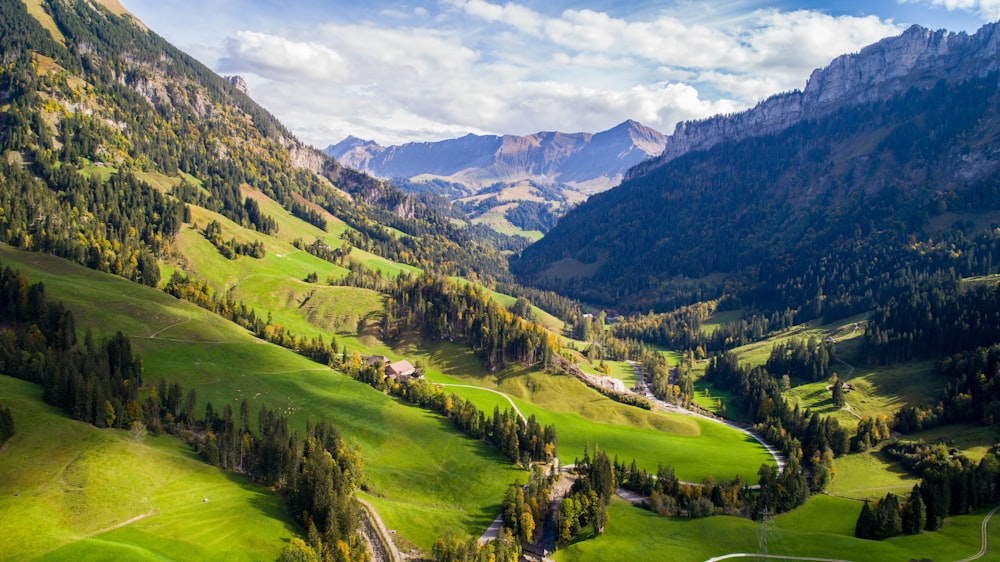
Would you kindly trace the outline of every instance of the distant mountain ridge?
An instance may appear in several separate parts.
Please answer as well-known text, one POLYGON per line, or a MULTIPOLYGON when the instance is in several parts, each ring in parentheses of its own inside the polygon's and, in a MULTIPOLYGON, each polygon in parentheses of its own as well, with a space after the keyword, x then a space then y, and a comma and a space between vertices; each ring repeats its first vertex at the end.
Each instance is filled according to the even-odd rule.
POLYGON ((736 114, 715 116, 706 119, 679 123, 668 137, 664 151, 660 156, 643 163, 629 172, 626 177, 636 177, 694 150, 705 150, 725 141, 732 141, 779 132, 805 119, 813 119, 827 115, 843 106, 884 100, 911 87, 929 87, 940 79, 954 81, 987 74, 1000 68, 1000 36, 998 23, 984 25, 976 34, 952 33, 945 30, 932 31, 917 25, 912 26, 899 36, 886 38, 864 48, 857 53, 840 55, 827 66, 813 71, 804 89, 771 96, 753 108, 736 114))
POLYGON ((455 181, 481 187, 500 182, 514 182, 525 180, 548 184, 564 184, 596 192, 617 184, 628 169, 651 157, 660 155, 665 145, 665 135, 630 119, 609 130, 597 133, 541 132, 527 136, 505 135, 467 135, 460 138, 434 142, 416 142, 384 147, 374 142, 351 137, 329 147, 324 151, 346 165, 382 178, 411 178, 426 174, 450 178, 455 181))

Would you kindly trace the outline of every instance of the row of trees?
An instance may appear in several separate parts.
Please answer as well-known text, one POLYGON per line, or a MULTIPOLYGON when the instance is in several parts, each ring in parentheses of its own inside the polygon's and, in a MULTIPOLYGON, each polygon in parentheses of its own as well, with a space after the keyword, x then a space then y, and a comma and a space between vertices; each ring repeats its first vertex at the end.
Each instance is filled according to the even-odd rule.
POLYGON ((781 448, 788 457, 811 462, 818 452, 821 457, 828 448, 834 456, 840 456, 851 450, 849 433, 831 416, 823 417, 809 410, 801 411, 798 406, 790 407, 783 397, 781 383, 763 366, 751 368, 740 364, 734 354, 727 352, 711 358, 705 372, 706 380, 735 394, 735 406, 753 422, 755 431, 773 444, 781 448))
POLYGON ((921 483, 915 488, 905 503, 891 494, 870 507, 866 502, 857 522, 856 535, 862 538, 880 539, 902 534, 915 534, 924 530, 933 531, 942 527, 946 516, 966 514, 1000 501, 1000 450, 993 446, 977 464, 960 454, 955 454, 942 445, 892 441, 882 449, 901 462, 910 470, 922 477, 921 483))
POLYGON ((926 511, 919 486, 915 485, 908 499, 903 504, 895 494, 889 493, 883 498, 870 503, 866 499, 856 523, 855 536, 859 538, 877 540, 888 538, 902 534, 914 535, 919 533, 926 527, 926 511))
POLYGON ((396 385, 389 390, 394 393, 417 405, 428 408, 447 417, 462 431, 474 439, 482 439, 494 446, 511 461, 526 466, 535 461, 548 462, 556 455, 557 449, 556 429, 553 425, 541 426, 533 415, 523 420, 514 409, 501 410, 495 406, 492 416, 488 416, 470 401, 455 394, 449 394, 432 383, 419 379, 396 385))
POLYGON ((212 220, 205 227, 203 231, 203 236, 218 249, 223 256, 228 259, 233 260, 242 255, 246 255, 258 259, 265 257, 266 253, 265 246, 261 240, 247 241, 237 241, 234 237, 227 241, 223 238, 221 224, 216 220, 212 220))
POLYGON ((832 343, 824 342, 812 335, 808 339, 791 339, 774 345, 765 366, 768 371, 778 377, 786 375, 801 380, 812 382, 829 379, 832 373, 830 366, 832 353, 832 343))
POLYGON ((510 363, 551 365, 553 358, 560 351, 557 339, 543 327, 512 314, 496 303, 486 291, 476 284, 451 281, 443 275, 426 273, 416 277, 401 276, 390 286, 382 320, 383 334, 387 337, 393 337, 408 329, 417 329, 424 337, 435 340, 464 340, 483 361, 486 368, 492 371, 500 370, 510 363))
MULTIPOLYGON (((87 333, 82 346, 77 345, 72 313, 60 303, 46 300, 43 284, 30 284, 25 276, 7 267, 0 271, 0 322, 7 326, 0 334, 0 371, 41 384, 45 401, 69 412, 74 418, 101 427, 149 429, 155 434, 164 430, 184 436, 209 463, 277 488, 288 498, 290 510, 308 532, 312 548, 325 560, 362 560, 366 552, 358 537, 353 491, 363 481, 359 454, 346 446, 336 429, 325 421, 307 427, 304 439, 291 430, 288 419, 262 405, 255 430, 251 427, 247 401, 242 402, 238 419, 228 403, 220 414, 208 402, 203 420, 195 419, 196 394, 192 389, 185 395, 180 384, 161 381, 140 398, 142 383, 142 360, 133 353, 129 339, 120 332, 100 345, 87 333)), ((0 435, 14 428, 7 409, 0 410, 0 435)))
POLYGON ((528 483, 523 486, 518 483, 512 484, 506 491, 502 509, 502 524, 519 541, 523 543, 531 543, 536 535, 536 531, 548 515, 550 502, 549 497, 555 476, 548 474, 540 467, 536 466, 532 470, 528 483))
POLYGON ((583 460, 577 459, 574 467, 577 477, 568 493, 563 499, 556 515, 557 537, 559 543, 567 544, 585 528, 590 525, 595 535, 602 534, 608 521, 608 506, 617 486, 617 482, 613 465, 606 452, 595 447, 593 458, 585 448, 583 460))
MULTIPOLYGON (((757 519, 788 511, 803 504, 810 494, 810 488, 797 462, 792 459, 780 473, 771 465, 762 465, 758 473, 760 486, 754 491, 740 475, 729 481, 718 481, 709 475, 700 483, 681 482, 676 476, 673 467, 660 465, 656 475, 637 469, 634 459, 630 467, 625 467, 624 463, 615 465, 615 473, 619 479, 619 485, 649 498, 644 506, 661 515, 672 517, 681 516, 695 518, 720 514, 747 517, 757 519)), ((826 467, 826 461, 819 460, 814 464, 826 467)), ((813 488, 814 493, 822 489, 813 488)))

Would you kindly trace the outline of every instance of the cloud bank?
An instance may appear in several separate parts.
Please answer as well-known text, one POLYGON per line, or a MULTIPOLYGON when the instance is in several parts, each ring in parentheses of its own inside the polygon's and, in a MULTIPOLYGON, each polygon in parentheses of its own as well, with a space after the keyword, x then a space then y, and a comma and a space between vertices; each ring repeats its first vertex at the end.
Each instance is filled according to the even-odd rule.
MULTIPOLYGON (((808 75, 837 56, 902 31, 902 25, 876 16, 835 16, 815 11, 756 10, 733 17, 717 17, 715 25, 666 10, 636 22, 594 9, 567 9, 551 15, 518 3, 497 3, 484 0, 446 0, 436 5, 383 11, 377 20, 315 23, 283 29, 233 31, 222 43, 214 67, 221 72, 245 74, 255 98, 274 112, 305 141, 321 147, 351 134, 386 144, 454 137, 471 132, 527 134, 542 130, 599 131, 631 118, 670 133, 678 121, 744 109, 770 94, 803 87, 808 75)), ((934 0, 958 4, 974 0, 934 0)))

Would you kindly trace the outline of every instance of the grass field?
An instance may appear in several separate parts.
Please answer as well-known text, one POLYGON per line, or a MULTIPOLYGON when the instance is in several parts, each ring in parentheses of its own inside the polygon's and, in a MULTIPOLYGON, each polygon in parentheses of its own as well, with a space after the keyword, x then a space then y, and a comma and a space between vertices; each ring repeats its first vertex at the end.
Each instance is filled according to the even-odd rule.
MULTIPOLYGON (((574 378, 514 367, 492 374, 485 373, 475 357, 452 343, 405 348, 404 352, 408 357, 420 359, 427 365, 428 380, 441 383, 474 385, 499 391, 510 396, 525 415, 535 415, 541 424, 554 424, 558 431, 560 459, 565 463, 583 454, 584 446, 592 449, 596 445, 627 462, 634 458, 640 467, 654 472, 660 463, 674 466, 679 476, 685 479, 699 481, 709 474, 719 478, 728 478, 740 474, 748 479, 755 478, 760 465, 773 461, 759 444, 743 434, 717 423, 690 416, 652 412, 614 402, 593 390, 574 378)), ((506 410, 510 405, 503 397, 476 389, 447 389, 471 400, 480 408, 490 412, 496 406, 506 410)))
POLYGON ((97 336, 108 336, 118 328, 133 338, 134 348, 142 355, 146 382, 164 378, 197 390, 200 409, 209 401, 219 410, 228 402, 235 407, 246 397, 255 412, 259 401, 288 413, 297 428, 323 416, 333 420, 348 442, 360 447, 373 504, 401 542, 427 550, 445 528, 461 534, 479 534, 494 518, 507 485, 526 476, 510 465, 491 448, 455 432, 447 421, 424 410, 401 404, 377 391, 276 346, 262 343, 232 324, 164 293, 82 268, 53 257, 0 247, 3 264, 22 269, 32 282, 43 281, 50 297, 65 301, 75 311, 78 329, 92 328, 97 336))
MULTIPOLYGON (((773 555, 832 558, 848 561, 954 560, 975 554, 980 549, 980 525, 987 510, 975 514, 948 518, 943 530, 879 541, 860 540, 853 537, 854 525, 861 506, 860 502, 825 496, 814 496, 801 508, 774 518, 768 526, 766 545, 768 553, 773 555)), ((713 557, 740 552, 759 552, 761 525, 750 520, 730 517, 715 517, 700 519, 671 519, 662 517, 615 499, 609 509, 610 520, 603 535, 595 540, 583 540, 556 552, 553 558, 559 561, 625 560, 669 560, 679 562, 702 562, 713 557)), ((990 545, 984 560, 1000 559, 1000 526, 993 522, 988 529, 990 545)))
POLYGON ((196 459, 185 444, 171 437, 150 437, 138 444, 127 431, 102 430, 69 419, 60 411, 41 402, 41 386, 0 375, 0 403, 11 408, 17 432, 0 453, 0 556, 0 560, 52 559, 206 560, 211 559, 242 560, 275 559, 295 528, 278 496, 237 476, 221 472, 196 459))
POLYGON ((941 426, 905 436, 905 440, 920 440, 927 443, 943 443, 950 448, 954 448, 971 460, 978 463, 992 446, 1000 442, 1000 433, 994 427, 971 423, 963 423, 941 426))
POLYGON ((846 455, 835 460, 836 475, 826 490, 827 494, 857 500, 880 498, 891 492, 897 495, 908 495, 915 484, 919 484, 920 479, 907 472, 900 464, 880 452, 880 447, 865 452, 846 455))

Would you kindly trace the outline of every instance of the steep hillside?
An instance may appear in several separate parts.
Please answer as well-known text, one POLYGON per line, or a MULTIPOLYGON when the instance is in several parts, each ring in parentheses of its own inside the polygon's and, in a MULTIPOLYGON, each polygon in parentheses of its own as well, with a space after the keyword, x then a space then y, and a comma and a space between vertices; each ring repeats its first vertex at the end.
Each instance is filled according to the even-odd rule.
MULTIPOLYGON (((960 74, 952 57, 938 57, 915 69, 911 88, 881 100, 859 102, 850 96, 821 116, 799 121, 778 132, 722 142, 710 148, 688 152, 658 165, 637 168, 623 186, 595 196, 569 214, 540 242, 526 249, 511 267, 525 280, 604 305, 646 310, 728 294, 764 312, 790 310, 804 319, 821 315, 841 317, 870 309, 888 298, 893 282, 936 272, 965 275, 995 272, 1000 249, 998 241, 1000 165, 1000 101, 997 72, 965 64, 960 74)), ((992 40, 993 26, 987 26, 979 35, 962 41, 976 46, 992 40)), ((734 127, 751 114, 712 121, 734 127)), ((917 32, 912 30, 898 40, 907 41, 917 32)))
POLYGON ((48 251, 92 267, 155 286, 159 279, 156 260, 170 253, 170 241, 185 218, 184 203, 195 204, 219 213, 250 229, 265 233, 277 228, 273 218, 240 193, 242 185, 256 188, 290 212, 326 229, 322 213, 331 213, 352 226, 355 244, 369 248, 391 244, 398 255, 401 242, 384 228, 419 237, 406 242, 415 260, 476 271, 488 277, 508 275, 499 254, 415 199, 385 183, 348 168, 297 141, 284 126, 230 83, 156 36, 126 13, 119 15, 92 3, 55 1, 34 4, 30 14, 23 2, 0 5, 0 46, 10 62, 0 70, 0 148, 6 155, 0 162, 0 203, 6 211, 0 218, 0 240, 22 248, 48 251))

